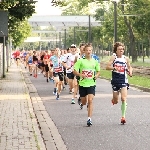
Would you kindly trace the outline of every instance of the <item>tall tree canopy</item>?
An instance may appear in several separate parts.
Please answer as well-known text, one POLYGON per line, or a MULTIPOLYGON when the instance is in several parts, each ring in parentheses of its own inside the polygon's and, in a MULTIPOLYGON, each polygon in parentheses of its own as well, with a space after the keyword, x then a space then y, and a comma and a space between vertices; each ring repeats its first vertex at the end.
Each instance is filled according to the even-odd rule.
MULTIPOLYGON (((137 57, 138 51, 136 44, 139 41, 145 42, 149 41, 149 52, 150 50, 150 16, 150 0, 131 0, 133 1, 125 0, 120 0, 117 4, 117 13, 118 11, 117 20, 117 25, 118 33, 117 31, 118 39, 119 41, 123 41, 128 47, 128 51, 130 55, 131 57, 132 55, 132 62, 137 61, 137 57)), ((94 33, 94 38, 98 37, 94 40, 94 43, 96 39, 100 42, 103 38, 106 43, 110 40, 112 44, 113 42, 113 37, 114 31, 113 33, 114 27, 114 1, 110 0, 76 0, 72 1, 68 0, 55 0, 51 3, 55 6, 59 5, 58 6, 66 8, 64 11, 66 14, 71 11, 71 8, 73 8, 73 12, 79 13, 83 15, 84 11, 81 10, 87 9, 88 6, 89 8, 89 4, 95 4, 98 6, 95 15, 96 19, 103 22, 101 27, 97 28, 94 33)))
POLYGON ((3 10, 8 11, 8 19, 9 19, 8 23, 9 37, 11 37, 13 40, 13 44, 15 47, 20 45, 25 38, 30 34, 30 25, 29 25, 27 20, 34 12, 35 14, 35 5, 36 1, 32 0, 6 0, 1 2, 0 9, 3 10))

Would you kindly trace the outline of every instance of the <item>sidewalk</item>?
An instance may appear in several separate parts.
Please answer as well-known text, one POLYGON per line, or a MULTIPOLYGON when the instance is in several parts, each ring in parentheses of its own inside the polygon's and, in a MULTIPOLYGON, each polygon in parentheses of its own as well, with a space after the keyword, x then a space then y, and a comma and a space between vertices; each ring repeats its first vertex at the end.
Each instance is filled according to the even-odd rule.
POLYGON ((6 78, 1 80, 0 81, 0 150, 46 150, 45 145, 43 141, 35 115, 33 111, 33 108, 29 94, 28 89, 24 81, 24 79, 20 68, 19 67, 17 68, 16 64, 12 64, 10 68, 8 73, 6 73, 6 78))

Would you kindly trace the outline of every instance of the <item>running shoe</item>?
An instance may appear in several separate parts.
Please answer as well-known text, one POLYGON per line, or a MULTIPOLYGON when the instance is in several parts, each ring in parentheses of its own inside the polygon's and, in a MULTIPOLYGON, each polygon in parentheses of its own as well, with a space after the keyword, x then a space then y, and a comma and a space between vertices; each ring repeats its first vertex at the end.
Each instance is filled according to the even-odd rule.
POLYGON ((75 104, 75 102, 73 98, 71 104, 75 104))
POLYGON ((111 101, 114 106, 114 100, 112 99, 111 101))
POLYGON ((57 100, 59 100, 59 94, 57 94, 56 99, 57 100))
POLYGON ((125 124, 126 122, 125 118, 123 116, 121 119, 121 124, 125 124))
POLYGON ((69 94, 72 94, 72 90, 69 90, 69 94))
POLYGON ((80 103, 80 109, 83 109, 83 105, 84 104, 80 103))
POLYGON ((49 79, 49 81, 53 82, 53 80, 50 76, 49 79))
POLYGON ((48 81, 50 80, 46 79, 47 82, 50 82, 48 81))
POLYGON ((34 74, 34 77, 37 78, 37 74, 34 74))
POLYGON ((81 100, 79 96, 78 101, 79 106, 81 104, 81 100))
POLYGON ((92 125, 92 121, 89 119, 87 122, 87 126, 91 126, 92 125))
POLYGON ((57 92, 52 92, 54 93, 52 94, 57 96, 57 92))
POLYGON ((63 85, 63 90, 67 90, 66 89, 63 85))
POLYGON ((111 101, 113 105, 117 104, 119 102, 116 102, 112 99, 111 101))

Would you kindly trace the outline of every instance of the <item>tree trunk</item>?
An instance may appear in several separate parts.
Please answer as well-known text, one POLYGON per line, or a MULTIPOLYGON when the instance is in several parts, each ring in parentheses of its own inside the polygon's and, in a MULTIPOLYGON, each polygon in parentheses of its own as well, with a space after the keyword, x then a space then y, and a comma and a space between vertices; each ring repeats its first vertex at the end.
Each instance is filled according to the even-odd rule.
MULTIPOLYGON (((132 28, 131 23, 127 18, 127 16, 124 16, 124 21, 128 29, 129 33, 129 47, 131 54, 132 58, 132 62, 136 62, 137 60, 137 53, 135 43, 135 39, 132 28)), ((124 15, 124 5, 122 5, 121 10, 124 15)), ((124 4, 124 0, 122 0, 122 4, 124 4)))

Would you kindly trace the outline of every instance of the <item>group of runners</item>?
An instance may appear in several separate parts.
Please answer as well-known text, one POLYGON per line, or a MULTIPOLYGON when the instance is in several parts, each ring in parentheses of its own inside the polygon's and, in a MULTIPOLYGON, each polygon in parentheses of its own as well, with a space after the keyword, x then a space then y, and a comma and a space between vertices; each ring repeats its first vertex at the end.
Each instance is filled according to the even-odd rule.
MULTIPOLYGON (((18 63, 18 58, 24 63, 25 67, 29 69, 30 76, 37 78, 38 74, 43 73, 44 77, 46 77, 46 82, 48 83, 50 81, 54 82, 54 89, 53 94, 56 95, 56 100, 60 100, 60 94, 65 87, 65 85, 69 85, 69 94, 72 94, 71 104, 75 104, 75 98, 77 98, 77 94, 79 91, 78 105, 79 103, 81 110, 85 104, 87 106, 88 116, 87 123, 88 127, 92 125, 92 118, 91 120, 93 109, 93 99, 95 95, 96 80, 100 75, 100 61, 99 57, 93 54, 93 48, 91 43, 86 44, 81 42, 78 49, 74 43, 66 50, 61 50, 58 48, 53 49, 49 52, 47 51, 36 52, 38 51, 27 51, 29 52, 23 51, 21 52, 20 57, 15 58, 18 63)), ((122 103, 121 107, 122 113, 121 122, 122 124, 126 123, 125 117, 127 104, 126 103, 127 95, 127 91, 129 86, 127 78, 127 74, 132 75, 132 68, 129 61, 129 58, 123 55, 124 51, 124 45, 117 41, 114 45, 114 53, 107 64, 106 69, 112 71, 112 79, 111 81, 113 94, 112 101, 113 105, 118 103, 119 92, 121 95, 121 99, 122 103)))

